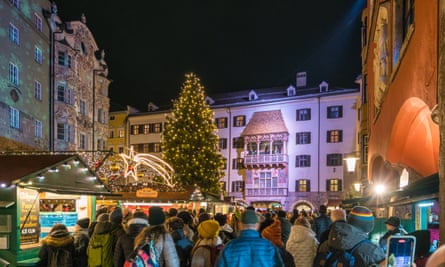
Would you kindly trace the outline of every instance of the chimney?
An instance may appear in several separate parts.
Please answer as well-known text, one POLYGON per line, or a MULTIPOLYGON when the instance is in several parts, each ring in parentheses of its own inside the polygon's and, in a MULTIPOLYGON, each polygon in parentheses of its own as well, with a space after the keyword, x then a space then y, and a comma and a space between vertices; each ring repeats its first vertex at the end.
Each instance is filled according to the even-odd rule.
POLYGON ((297 72, 296 79, 296 87, 299 88, 303 88, 307 86, 307 73, 305 72, 297 72))

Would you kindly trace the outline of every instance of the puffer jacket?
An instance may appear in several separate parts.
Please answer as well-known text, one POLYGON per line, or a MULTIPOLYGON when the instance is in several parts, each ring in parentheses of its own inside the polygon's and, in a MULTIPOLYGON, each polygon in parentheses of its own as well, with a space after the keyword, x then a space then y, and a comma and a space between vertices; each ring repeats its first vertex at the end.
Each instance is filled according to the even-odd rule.
MULTIPOLYGON (((343 222, 336 222, 332 227, 329 233, 329 238, 319 246, 319 253, 325 253, 329 251, 329 247, 340 250, 350 250, 357 244, 365 239, 368 239, 368 235, 360 229, 350 224, 343 222)), ((369 242, 363 242, 354 249, 355 266, 359 267, 364 266, 369 266, 377 264, 377 265, 384 261, 386 256, 382 249, 376 244, 369 242)))
POLYGON ((284 266, 279 250, 269 241, 260 237, 259 231, 249 229, 240 231, 239 237, 227 243, 217 259, 215 266, 220 267, 232 266, 243 267, 267 267, 284 266))
POLYGON ((74 262, 76 267, 86 267, 88 266, 87 247, 88 249, 89 240, 88 229, 86 229, 80 228, 82 229, 75 230, 73 233, 74 240, 75 252, 74 262))
POLYGON ((74 238, 70 235, 68 231, 64 230, 57 230, 50 233, 47 237, 42 240, 42 246, 39 252, 39 257, 40 259, 39 266, 43 267, 49 265, 54 253, 57 253, 58 250, 64 250, 64 255, 68 256, 62 259, 59 256, 59 260, 61 260, 64 262, 58 262, 59 266, 71 267, 73 266, 74 256, 75 251, 74 244, 74 238))
POLYGON ((291 228, 291 232, 288 240, 286 244, 286 248, 292 255, 294 260, 295 266, 302 267, 311 267, 315 256, 317 251, 318 243, 315 234, 313 230, 307 227, 300 225, 293 225, 291 228))
POLYGON ((115 248, 114 252, 113 259, 114 266, 123 266, 124 262, 128 257, 134 250, 135 246, 134 241, 136 237, 141 231, 145 227, 147 226, 147 220, 139 218, 135 218, 128 221, 127 233, 118 238, 115 248))

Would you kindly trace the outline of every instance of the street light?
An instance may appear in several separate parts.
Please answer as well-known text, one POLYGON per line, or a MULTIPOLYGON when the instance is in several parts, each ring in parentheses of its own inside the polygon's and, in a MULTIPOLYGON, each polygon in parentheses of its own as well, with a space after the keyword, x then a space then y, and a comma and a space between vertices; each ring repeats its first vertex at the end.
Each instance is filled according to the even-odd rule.
MULTIPOLYGON (((359 152, 355 151, 347 154, 346 153, 343 159, 345 161, 346 165, 346 169, 348 174, 351 174, 350 176, 354 173, 355 175, 356 171, 357 162, 360 158, 357 156, 359 152)), ((362 185, 358 177, 356 175, 354 178, 355 182, 353 183, 352 184, 353 187, 355 192, 361 194, 362 185)))

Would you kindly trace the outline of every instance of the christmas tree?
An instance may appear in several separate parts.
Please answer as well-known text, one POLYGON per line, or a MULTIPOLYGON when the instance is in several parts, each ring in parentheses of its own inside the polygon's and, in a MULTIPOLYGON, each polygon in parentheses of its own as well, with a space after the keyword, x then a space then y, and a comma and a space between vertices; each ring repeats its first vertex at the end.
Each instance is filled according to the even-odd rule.
POLYGON ((161 144, 163 153, 163 159, 171 165, 175 171, 175 181, 183 186, 192 186, 196 185, 200 186, 201 190, 215 193, 219 192, 219 181, 223 174, 222 169, 224 165, 224 161, 222 156, 218 149, 218 139, 217 130, 214 120, 214 114, 205 100, 205 91, 198 78, 195 74, 191 73, 185 75, 185 81, 181 88, 179 98, 173 102, 174 106, 172 112, 167 118, 167 124, 163 132, 161 144))

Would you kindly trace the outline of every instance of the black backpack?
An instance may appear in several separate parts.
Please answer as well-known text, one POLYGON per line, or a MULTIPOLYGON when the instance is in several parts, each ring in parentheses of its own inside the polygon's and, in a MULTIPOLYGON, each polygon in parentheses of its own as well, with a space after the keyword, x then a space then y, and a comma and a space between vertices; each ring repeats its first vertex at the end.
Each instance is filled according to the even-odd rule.
POLYGON ((64 266, 69 267, 73 266, 71 252, 63 248, 53 248, 55 249, 51 249, 51 256, 48 260, 48 264, 47 266, 53 267, 57 267, 64 266))
POLYGON ((355 261, 354 252, 361 244, 366 242, 370 242, 367 238, 354 245, 350 250, 339 250, 331 248, 326 252, 318 252, 314 259, 313 267, 351 267, 355 266, 355 261))

